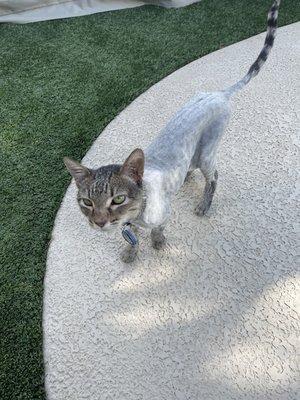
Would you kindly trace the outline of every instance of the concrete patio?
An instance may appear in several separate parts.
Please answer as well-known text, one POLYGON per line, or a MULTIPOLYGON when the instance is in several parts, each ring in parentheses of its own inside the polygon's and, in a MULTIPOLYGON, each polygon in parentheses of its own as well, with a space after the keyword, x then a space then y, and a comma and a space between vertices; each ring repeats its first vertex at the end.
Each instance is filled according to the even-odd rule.
MULTIPOLYGON (((192 213, 204 185, 200 174, 195 174, 174 200, 172 218, 166 230, 168 246, 159 252, 151 248, 148 236, 142 235, 141 252, 137 261, 131 265, 124 265, 119 259, 120 247, 125 244, 119 231, 113 236, 92 231, 76 205, 74 182, 69 187, 57 216, 48 255, 44 303, 44 351, 48 400, 218 400, 237 399, 276 400, 297 399, 296 332, 299 327, 296 308, 296 292, 300 282, 296 277, 296 220, 299 216, 296 205, 296 179, 299 166, 297 148, 299 128, 299 97, 296 86, 299 81, 299 45, 300 23, 279 28, 273 51, 261 72, 232 102, 233 115, 219 152, 219 184, 213 205, 207 217, 198 218, 192 213)), ((199 91, 212 91, 227 87, 242 77, 261 49, 265 37, 264 33, 208 55, 182 68, 155 85, 133 102, 103 131, 82 162, 91 167, 123 161, 132 149, 146 146, 168 120, 188 99, 199 91)))

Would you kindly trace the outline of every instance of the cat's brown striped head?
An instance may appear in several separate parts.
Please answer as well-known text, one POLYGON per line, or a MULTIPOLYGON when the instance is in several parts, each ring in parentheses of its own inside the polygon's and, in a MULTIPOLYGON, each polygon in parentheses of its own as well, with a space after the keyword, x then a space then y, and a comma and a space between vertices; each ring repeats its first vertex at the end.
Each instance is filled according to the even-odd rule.
POLYGON ((104 166, 94 170, 90 169, 75 161, 65 156, 64 161, 66 167, 75 180, 78 189, 77 200, 81 210, 86 217, 93 228, 104 230, 108 230, 113 227, 116 227, 133 220, 140 214, 143 202, 143 197, 142 180, 144 169, 144 152, 140 149, 135 149, 121 166, 116 164, 104 166))

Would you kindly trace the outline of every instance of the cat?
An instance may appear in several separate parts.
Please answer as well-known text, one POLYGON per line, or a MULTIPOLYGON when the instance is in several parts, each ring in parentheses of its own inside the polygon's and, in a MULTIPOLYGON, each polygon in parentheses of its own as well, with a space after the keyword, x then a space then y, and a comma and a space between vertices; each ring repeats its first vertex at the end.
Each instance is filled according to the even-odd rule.
MULTIPOLYGON (((206 214, 211 205, 216 188, 218 177, 216 166, 216 155, 219 142, 230 117, 229 102, 230 98, 256 76, 267 59, 274 42, 277 25, 278 10, 281 0, 277 0, 273 4, 268 14, 267 26, 267 33, 262 51, 243 79, 227 89, 218 92, 206 93, 200 93, 193 98, 177 112, 145 151, 138 148, 133 151, 122 165, 108 165, 95 169, 90 169, 69 158, 65 157, 64 162, 68 170, 74 179, 78 189, 77 200, 81 210, 88 220, 91 226, 103 231, 132 224, 134 228, 141 227, 151 229, 152 246, 156 249, 161 249, 166 241, 163 231, 170 215, 172 198, 179 190, 190 173, 196 169, 200 169, 205 178, 205 187, 203 196, 195 210, 197 215, 202 216, 206 214)), ((138 242, 133 245, 128 245, 121 254, 121 259, 125 262, 132 262, 136 257, 138 250, 138 242)))

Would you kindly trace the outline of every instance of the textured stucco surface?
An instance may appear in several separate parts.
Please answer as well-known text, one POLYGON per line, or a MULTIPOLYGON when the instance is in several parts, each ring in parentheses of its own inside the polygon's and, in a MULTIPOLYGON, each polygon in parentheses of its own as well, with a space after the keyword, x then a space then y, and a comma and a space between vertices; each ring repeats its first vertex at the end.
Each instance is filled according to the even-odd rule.
MULTIPOLYGON (((167 248, 159 253, 149 246, 150 240, 144 234, 139 259, 132 265, 124 265, 118 258, 119 248, 124 244, 118 231, 114 237, 91 230, 76 205, 74 183, 69 187, 57 217, 48 256, 44 304, 44 333, 46 384, 49 400, 196 400, 221 399, 291 400, 297 398, 296 338, 298 327, 296 305, 296 290, 300 288, 296 275, 296 220, 298 216, 296 204, 296 183, 298 163, 297 138, 299 131, 299 101, 296 85, 299 80, 299 41, 300 23, 280 28, 271 57, 258 77, 232 101, 233 115, 219 153, 219 186, 209 216, 201 219, 192 213, 203 187, 203 180, 196 173, 174 200, 172 218, 166 230, 168 241, 167 248)), ((145 147, 173 113, 198 90, 211 91, 232 84, 243 75, 262 47, 264 34, 218 51, 192 63, 163 80, 138 98, 112 122, 98 138, 84 159, 86 165, 94 166, 123 160, 135 146, 145 147)))

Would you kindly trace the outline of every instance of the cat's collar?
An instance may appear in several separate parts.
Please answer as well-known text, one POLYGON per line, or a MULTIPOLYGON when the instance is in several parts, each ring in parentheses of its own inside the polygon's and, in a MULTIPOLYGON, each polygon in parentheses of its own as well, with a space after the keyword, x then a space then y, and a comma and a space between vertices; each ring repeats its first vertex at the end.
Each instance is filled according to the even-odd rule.
POLYGON ((131 223, 127 222, 122 227, 122 235, 125 240, 132 246, 134 247, 134 246, 138 245, 138 239, 134 232, 133 232, 131 223))

